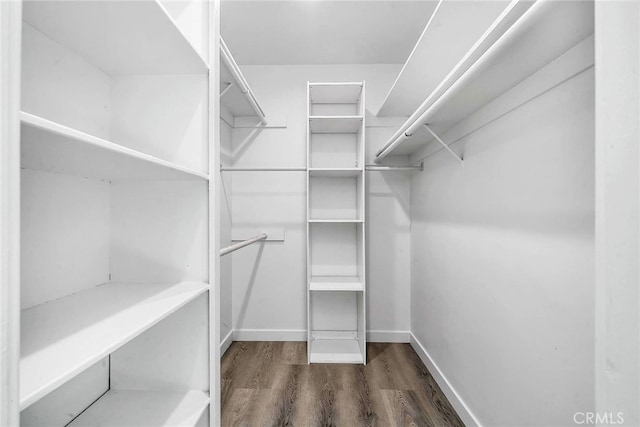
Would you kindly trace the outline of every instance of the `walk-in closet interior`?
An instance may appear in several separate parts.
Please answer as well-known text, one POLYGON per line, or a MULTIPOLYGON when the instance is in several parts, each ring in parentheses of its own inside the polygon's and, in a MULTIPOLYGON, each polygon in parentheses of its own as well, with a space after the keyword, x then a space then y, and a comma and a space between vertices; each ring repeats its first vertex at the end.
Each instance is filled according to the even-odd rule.
POLYGON ((639 219, 640 1, 573 0, 257 1, 243 0, 0 0, 1 346, 0 426, 78 427, 83 426, 505 426, 640 425, 639 219))

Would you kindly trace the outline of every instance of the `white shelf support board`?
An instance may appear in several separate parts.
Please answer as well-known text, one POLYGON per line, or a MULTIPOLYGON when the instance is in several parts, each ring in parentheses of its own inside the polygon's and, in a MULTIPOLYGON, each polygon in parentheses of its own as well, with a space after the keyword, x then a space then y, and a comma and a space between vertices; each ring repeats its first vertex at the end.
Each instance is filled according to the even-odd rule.
POLYGON ((310 102, 316 104, 354 104, 359 101, 363 85, 362 82, 327 82, 323 83, 311 83, 309 86, 309 92, 310 102))
POLYGON ((359 277, 341 276, 312 276, 310 282, 309 289, 312 291, 363 291, 364 287, 362 281, 359 277))
POLYGON ((310 363, 342 363, 361 364, 364 362, 362 353, 357 340, 354 338, 340 338, 336 339, 320 338, 314 338, 311 342, 310 363))
POLYGON ((209 397, 205 392, 199 391, 174 392, 152 391, 115 390, 111 389, 67 426, 72 427, 98 426, 103 427, 142 426, 181 427, 195 427, 209 406, 209 397))
POLYGON ((208 290, 208 284, 193 282, 185 282, 171 285, 162 285, 109 283, 24 310, 22 314, 20 377, 20 408, 24 409, 53 390, 125 344, 208 290))
POLYGON ((357 133, 362 126, 363 120, 363 116, 310 116, 309 119, 310 129, 312 133, 331 133, 335 134, 346 133, 357 133))
POLYGON ((21 112, 21 162, 22 168, 94 178, 112 181, 129 179, 144 180, 207 180, 209 175, 137 151, 48 120, 25 112, 21 112))
POLYGON ((57 42, 69 47, 91 63, 111 75, 153 74, 206 74, 208 65, 179 29, 159 0, 137 1, 99 1, 24 1, 23 20, 57 42))

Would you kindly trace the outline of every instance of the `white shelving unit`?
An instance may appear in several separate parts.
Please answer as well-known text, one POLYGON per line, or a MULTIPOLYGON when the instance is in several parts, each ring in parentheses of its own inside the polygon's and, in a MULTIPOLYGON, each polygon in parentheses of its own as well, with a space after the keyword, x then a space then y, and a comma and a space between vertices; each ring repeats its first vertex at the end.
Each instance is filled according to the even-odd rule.
POLYGON ((308 363, 366 363, 366 327, 365 226, 365 166, 364 161, 365 139, 365 82, 345 82, 341 83, 308 83, 307 182, 307 204, 308 354, 308 363))
POLYGON ((179 6, 155 0, 114 2, 102 0, 88 2, 55 0, 23 2, 20 130, 21 128, 20 325, 19 396, 20 424, 26 426, 206 426, 217 423, 210 395, 218 385, 211 382, 216 366, 209 341, 214 317, 209 303, 210 273, 209 153, 213 148, 210 121, 209 40, 215 40, 207 3, 185 0, 179 6))

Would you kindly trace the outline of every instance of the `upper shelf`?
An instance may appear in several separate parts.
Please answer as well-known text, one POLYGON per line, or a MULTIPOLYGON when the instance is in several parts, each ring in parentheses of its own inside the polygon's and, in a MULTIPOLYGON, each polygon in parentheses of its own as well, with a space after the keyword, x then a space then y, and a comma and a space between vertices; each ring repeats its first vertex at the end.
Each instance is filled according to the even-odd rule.
POLYGON ((20 404, 20 408, 24 409, 109 354, 208 290, 207 284, 186 282, 172 285, 154 285, 109 283, 24 310, 21 316, 20 404))
POLYGON ((592 1, 548 1, 535 3, 509 28, 495 28, 500 37, 488 37, 491 43, 480 43, 474 47, 465 61, 461 61, 433 92, 424 94, 426 98, 419 108, 377 154, 376 162, 389 155, 406 155, 412 153, 434 140, 427 132, 415 126, 426 123, 438 134, 442 134, 481 108, 565 54, 594 32, 594 7, 592 1), (413 127, 417 130, 410 138, 404 138, 405 129, 413 127))
POLYGON ((221 65, 220 70, 220 76, 221 104, 227 108, 233 117, 258 116, 261 120, 262 124, 266 124, 265 115, 240 69, 223 39, 220 38, 221 65))
POLYGON ((362 116, 309 116, 309 122, 311 133, 356 133, 361 130, 363 118, 362 116))
POLYGON ((378 113, 381 116, 409 116, 420 104, 424 99, 425 94, 430 93, 499 16, 510 2, 502 0, 488 2, 466 1, 447 1, 439 3, 395 81, 378 113))
POLYGON ((151 180, 197 180, 208 179, 207 175, 143 153, 122 146, 25 112, 21 112, 21 164, 23 168, 108 180, 138 179, 151 180))
POLYGON ((159 1, 155 0, 131 1, 116 1, 98 0, 94 1, 72 0, 62 0, 48 1, 24 1, 23 20, 51 38, 67 46, 108 74, 115 75, 142 74, 176 74, 205 73, 209 66, 178 28, 173 20, 159 1))
POLYGON ((311 103, 320 104, 354 104, 359 102, 363 84, 360 82, 329 82, 325 83, 309 83, 309 94, 311 103))

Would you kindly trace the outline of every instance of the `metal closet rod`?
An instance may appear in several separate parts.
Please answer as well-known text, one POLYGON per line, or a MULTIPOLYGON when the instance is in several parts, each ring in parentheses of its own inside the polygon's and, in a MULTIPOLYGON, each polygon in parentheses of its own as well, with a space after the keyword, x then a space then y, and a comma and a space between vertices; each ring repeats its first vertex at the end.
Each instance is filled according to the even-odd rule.
POLYGON ((265 232, 261 234, 256 236, 238 243, 225 247, 220 250, 220 256, 223 256, 254 243, 268 238, 268 236, 265 232))
MULTIPOLYGON (((247 171, 268 172, 306 172, 308 168, 286 167, 225 167, 221 166, 220 171, 223 172, 243 172, 247 171)), ((423 171, 423 162, 418 166, 393 166, 371 165, 366 165, 364 170, 371 171, 423 171)))
POLYGON ((483 44, 491 39, 493 29, 497 28, 505 20, 509 18, 509 14, 514 10, 520 1, 513 1, 493 24, 492 28, 484 34, 482 38, 474 45, 447 76, 414 112, 408 119, 376 154, 375 162, 378 163, 391 153, 395 148, 411 137, 418 128, 429 123, 429 121, 440 108, 444 104, 460 91, 465 84, 478 74, 480 70, 507 47, 510 41, 518 37, 544 10, 543 5, 551 2, 547 1, 539 1, 534 4, 520 17, 482 53, 473 62, 459 77, 455 78, 456 73, 462 68, 465 62, 471 58, 476 51, 483 48, 483 44), (442 88, 443 92, 437 99, 433 99, 434 94, 438 93, 442 88), (451 85, 445 89, 446 84, 451 85))
POLYGON ((224 40, 220 36, 220 51, 223 61, 233 76, 237 83, 240 90, 245 96, 261 121, 262 125, 266 125, 267 123, 265 115, 254 96, 239 67, 233 58, 224 40))

